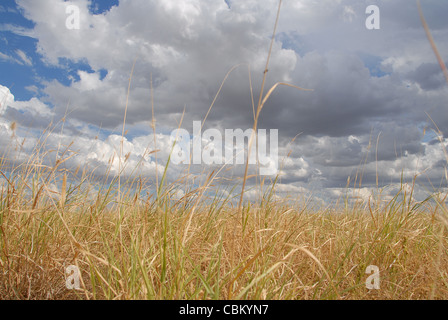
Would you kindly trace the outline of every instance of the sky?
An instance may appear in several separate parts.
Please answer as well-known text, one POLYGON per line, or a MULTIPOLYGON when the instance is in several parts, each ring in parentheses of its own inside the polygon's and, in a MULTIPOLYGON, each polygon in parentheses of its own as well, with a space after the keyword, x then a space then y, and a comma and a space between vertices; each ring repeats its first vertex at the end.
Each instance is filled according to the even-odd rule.
MULTIPOLYGON (((258 100, 278 6, 277 0, 187 0, 183 1, 111 0, 3 0, 0 4, 0 150, 20 162, 28 160, 36 145, 46 133, 45 148, 61 152, 68 147, 76 154, 64 165, 94 168, 97 175, 106 175, 111 164, 113 174, 119 170, 118 158, 110 159, 119 152, 126 106, 125 136, 122 153, 128 155, 126 174, 140 173, 154 180, 157 172, 161 175, 171 149, 170 133, 179 126, 192 133, 193 122, 206 119, 203 129, 249 129, 254 125, 252 102, 258 100), (68 6, 79 8, 79 28, 73 28, 73 11, 67 11, 68 6), (154 144, 152 105, 154 109, 157 145, 154 144), (51 134, 44 130, 52 126, 51 134), (13 133, 12 122, 17 128, 13 133)), ((410 183, 416 176, 419 190, 414 194, 422 198, 435 189, 446 190, 444 147, 448 130, 448 87, 421 24, 416 2, 407 0, 283 0, 264 89, 265 94, 276 82, 284 82, 314 91, 302 91, 286 86, 277 87, 261 110, 258 127, 268 131, 278 129, 280 177, 278 191, 293 196, 312 195, 324 201, 333 201, 354 187, 361 198, 369 199, 373 187, 380 186, 388 197, 393 196, 401 182, 410 183), (379 10, 379 29, 368 29, 366 23, 372 13, 365 10, 375 4, 379 10)), ((422 8, 443 60, 448 61, 448 22, 445 14, 448 10, 448 2, 440 0, 421 0, 422 8)), ((221 167, 203 164, 190 167, 198 182, 204 179, 204 172, 221 167)), ((245 166, 236 164, 221 172, 222 177, 242 177, 245 166)), ((171 181, 185 173, 186 165, 170 165, 168 176, 171 181)), ((249 183, 248 199, 252 194, 253 178, 249 183)))

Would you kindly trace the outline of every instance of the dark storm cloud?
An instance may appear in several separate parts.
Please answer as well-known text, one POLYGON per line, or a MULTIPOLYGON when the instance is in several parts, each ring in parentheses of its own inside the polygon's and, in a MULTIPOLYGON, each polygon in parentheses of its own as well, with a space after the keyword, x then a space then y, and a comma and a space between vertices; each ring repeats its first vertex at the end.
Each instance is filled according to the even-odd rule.
POLYGON ((439 64, 435 63, 424 63, 417 67, 415 71, 409 73, 409 79, 419 84, 420 87, 424 90, 436 90, 447 85, 442 71, 439 64))

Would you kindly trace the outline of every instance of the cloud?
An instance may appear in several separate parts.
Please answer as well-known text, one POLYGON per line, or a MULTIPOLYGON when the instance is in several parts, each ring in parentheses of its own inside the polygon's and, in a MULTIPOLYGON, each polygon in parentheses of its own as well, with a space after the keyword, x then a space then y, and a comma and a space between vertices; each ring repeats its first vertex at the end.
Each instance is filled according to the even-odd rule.
POLYGON ((50 123, 54 116, 53 110, 46 104, 37 98, 34 97, 27 101, 16 101, 14 96, 8 88, 0 85, 0 115, 5 121, 14 122, 25 127, 33 128, 46 128, 50 123))
POLYGON ((0 52, 0 60, 2 60, 6 62, 10 62, 15 63, 21 65, 31 66, 32 65, 32 61, 22 50, 18 49, 14 51, 19 58, 19 59, 16 58, 10 55, 0 52))
MULTIPOLYGON (((252 100, 257 104, 278 2, 273 0, 265 1, 162 1, 124 0, 101 15, 92 13, 87 0, 74 0, 69 3, 80 7, 80 30, 70 30, 65 27, 67 1, 51 0, 43 2, 16 0, 24 15, 36 25, 32 30, 5 24, 2 29, 37 39, 37 52, 45 63, 53 68, 67 69, 66 61, 88 65, 92 69, 73 72, 69 84, 56 80, 41 83, 45 96, 24 102, 15 102, 2 111, 7 119, 20 118, 22 125, 43 124, 44 120, 63 118, 68 111, 66 132, 86 139, 85 144, 95 146, 91 152, 79 146, 90 162, 105 168, 116 149, 126 107, 126 127, 131 133, 126 141, 127 152, 132 152, 128 163, 137 164, 151 138, 151 103, 153 99, 164 160, 169 149, 168 137, 171 130, 177 127, 185 107, 182 126, 191 132, 193 121, 204 119, 227 72, 237 66, 229 75, 209 114, 204 128, 233 129, 251 129, 253 122, 252 100), (93 140, 100 130, 106 132, 101 139, 93 140), (135 60, 135 70, 130 75, 135 60)), ((283 5, 266 81, 265 92, 279 80, 315 90, 304 92, 288 87, 278 87, 262 110, 259 126, 266 129, 279 129, 281 156, 292 155, 283 162, 282 184, 306 189, 327 188, 335 190, 346 185, 348 177, 363 171, 363 182, 374 186, 377 178, 384 184, 400 181, 401 169, 406 171, 408 177, 420 169, 433 178, 442 173, 440 145, 425 141, 422 128, 434 126, 428 116, 434 119, 444 136, 448 136, 448 115, 445 110, 448 91, 420 22, 416 5, 403 0, 378 3, 381 13, 381 30, 365 29, 365 3, 353 0, 324 1, 285 1, 283 5), (298 133, 299 138, 287 146, 298 133)), ((442 1, 425 1, 423 8, 441 53, 448 52, 448 23, 442 13, 448 7, 442 1)), ((24 64, 29 66, 37 60, 19 49, 16 53, 24 64)), ((153 159, 141 167, 149 174, 156 164, 153 159)), ((236 167, 231 174, 240 175, 244 168, 236 167)), ((174 172, 179 173, 185 168, 175 167, 174 172)), ((11 60, 4 53, 0 59, 11 60)), ((114 161, 115 173, 119 169, 114 161)))
POLYGON ((437 63, 423 63, 414 70, 415 71, 409 72, 408 76, 410 80, 418 84, 422 90, 436 90, 441 88, 446 85, 446 81, 443 75, 442 71, 437 63))
POLYGON ((21 60, 21 63, 27 65, 27 66, 31 66, 32 65, 32 61, 26 54, 26 53, 19 49, 18 49, 15 51, 21 60))
POLYGON ((0 85, 0 116, 3 115, 4 112, 7 106, 12 104, 14 101, 14 96, 13 96, 8 88, 0 85))
POLYGON ((0 52, 0 59, 7 62, 19 63, 19 61, 16 61, 18 60, 4 53, 0 52))
MULTIPOLYGON (((125 1, 102 16, 89 14, 86 1, 73 1, 80 7, 82 19, 80 30, 66 30, 65 25, 65 2, 53 0, 40 7, 32 2, 18 1, 28 17, 36 23, 35 32, 38 38, 38 50, 48 63, 58 65, 61 57, 77 61, 86 60, 94 70, 108 69, 108 76, 102 80, 103 86, 112 97, 101 101, 91 95, 88 100, 80 96, 80 89, 89 85, 87 78, 82 78, 61 92, 61 85, 53 83, 47 87, 46 92, 55 106, 66 106, 68 96, 78 109, 71 115, 92 123, 113 126, 121 122, 127 84, 133 59, 137 59, 130 97, 133 108, 128 120, 131 124, 141 120, 147 109, 149 98, 150 74, 154 80, 156 106, 164 106, 157 111, 163 115, 181 111, 187 105, 188 114, 197 119, 203 117, 223 77, 230 68, 238 64, 250 64, 253 71, 261 75, 266 56, 271 26, 267 26, 260 18, 272 16, 268 7, 264 8, 255 3, 235 4, 231 13, 225 3, 189 1, 180 6, 177 2, 125 1), (107 109, 110 114, 106 124, 101 116, 89 114, 93 108, 107 109), (49 21, 48 16, 55 17, 49 21)), ((280 52, 272 60, 273 75, 280 80, 286 80, 296 58, 293 50, 282 50, 277 44, 274 50, 280 52)), ((231 78, 235 86, 222 93, 229 97, 246 95, 246 101, 250 103, 248 72, 240 72, 231 78), (247 92, 241 92, 243 85, 247 92), (236 88, 239 92, 231 92, 236 88)), ((226 104, 217 111, 217 115, 240 109, 240 105, 226 104)), ((250 115, 250 104, 245 107, 250 115)))

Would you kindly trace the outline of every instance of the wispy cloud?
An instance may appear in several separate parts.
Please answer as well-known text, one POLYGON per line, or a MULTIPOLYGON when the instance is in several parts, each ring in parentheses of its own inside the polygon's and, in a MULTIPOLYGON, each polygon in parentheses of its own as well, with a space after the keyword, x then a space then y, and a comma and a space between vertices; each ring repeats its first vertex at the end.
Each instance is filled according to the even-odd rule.
POLYGON ((19 49, 15 50, 16 53, 20 58, 23 63, 28 66, 32 66, 32 62, 31 58, 28 57, 25 52, 19 49))
POLYGON ((9 62, 22 65, 31 66, 32 66, 32 60, 26 54, 26 53, 19 49, 18 49, 14 51, 19 58, 19 59, 1 52, 0 53, 0 60, 2 60, 6 62, 9 62))
POLYGON ((30 37, 34 37, 35 35, 34 29, 32 29, 16 25, 12 24, 0 24, 0 32, 9 32, 22 36, 30 37))
POLYGON ((18 60, 8 55, 1 52, 0 53, 0 60, 2 60, 6 62, 20 63, 18 60))

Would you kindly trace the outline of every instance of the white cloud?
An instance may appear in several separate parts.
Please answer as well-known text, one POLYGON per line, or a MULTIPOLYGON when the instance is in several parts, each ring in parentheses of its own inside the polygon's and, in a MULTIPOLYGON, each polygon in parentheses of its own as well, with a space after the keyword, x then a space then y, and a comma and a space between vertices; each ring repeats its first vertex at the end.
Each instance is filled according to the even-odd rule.
POLYGON ((28 57, 25 52, 19 49, 18 49, 14 51, 16 52, 16 53, 20 58, 22 62, 22 64, 26 64, 24 65, 30 66, 32 65, 32 61, 31 58, 28 57))
POLYGON ((32 60, 26 54, 26 53, 19 49, 15 50, 16 55, 20 58, 20 60, 8 55, 1 52, 0 53, 0 60, 2 60, 8 62, 16 63, 21 65, 32 66, 32 60))
POLYGON ((53 114, 52 110, 44 103, 38 99, 33 97, 31 100, 27 101, 16 101, 10 106, 13 108, 19 111, 28 112, 30 112, 32 116, 39 116, 44 117, 48 119, 50 119, 53 114))
POLYGON ((18 60, 8 55, 1 52, 0 53, 0 60, 6 61, 7 62, 20 63, 18 60))
POLYGON ((352 7, 348 5, 343 7, 343 15, 344 21, 351 22, 352 22, 355 17, 356 17, 356 13, 352 7))
POLYGON ((13 96, 8 88, 1 85, 0 86, 0 116, 3 114, 6 109, 6 107, 12 105, 14 101, 14 96, 13 96))

